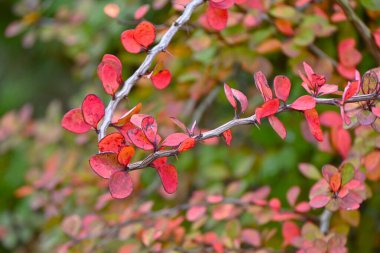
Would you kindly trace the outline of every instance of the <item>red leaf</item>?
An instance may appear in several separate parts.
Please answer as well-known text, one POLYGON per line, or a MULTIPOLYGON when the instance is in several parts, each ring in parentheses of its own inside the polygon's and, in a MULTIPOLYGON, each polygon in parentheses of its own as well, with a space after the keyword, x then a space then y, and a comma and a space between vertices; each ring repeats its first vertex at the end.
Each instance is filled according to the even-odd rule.
POLYGON ((144 47, 147 48, 154 42, 156 35, 156 33, 155 28, 153 24, 147 21, 143 21, 136 27, 134 31, 133 36, 137 43, 138 43, 144 47))
POLYGON ((287 99, 289 95, 291 86, 291 83, 288 77, 280 75, 281 76, 276 76, 274 80, 274 88, 276 96, 283 101, 286 102, 287 99))
POLYGON ((126 51, 130 53, 140 53, 143 49, 143 47, 135 40, 134 36, 135 30, 130 29, 125 31, 121 34, 121 42, 126 51))
POLYGON ((334 146, 335 146, 339 153, 344 159, 347 158, 349 152, 351 148, 351 137, 348 131, 345 129, 341 127, 337 128, 333 128, 331 134, 332 142, 334 146))
POLYGON ((61 124, 61 126, 65 129, 74 133, 80 134, 88 132, 91 128, 91 126, 85 122, 83 116, 81 108, 77 108, 71 110, 66 113, 62 119, 61 124))
POLYGON ((161 165, 156 167, 157 173, 158 173, 160 177, 164 188, 167 193, 171 194, 175 192, 177 188, 178 182, 178 177, 177 172, 175 166, 174 166, 170 164, 163 164, 161 165))
POLYGON ((362 58, 362 56, 360 52, 355 48, 356 42, 354 39, 350 38, 343 40, 338 44, 338 50, 339 62, 346 67, 354 67, 358 64, 359 64, 362 58))
POLYGON ((143 104, 139 103, 137 105, 121 116, 117 121, 112 123, 115 126, 119 126, 119 127, 124 125, 130 121, 131 117, 135 114, 139 113, 141 109, 142 105, 143 104))
POLYGON ((130 120, 131 124, 132 123, 136 126, 140 128, 142 127, 142 123, 143 119, 147 117, 151 117, 150 115, 142 114, 133 114, 130 120))
POLYGON ((210 4, 207 8, 206 13, 207 20, 211 28, 215 29, 215 30, 219 31, 225 28, 227 24, 228 16, 228 11, 225 9, 216 8, 211 5, 210 4))
POLYGON ((323 195, 318 195, 311 199, 309 203, 311 207, 316 208, 320 208, 326 206, 327 204, 331 199, 330 197, 323 195))
POLYGON ((379 118, 380 116, 380 107, 372 107, 371 110, 374 115, 379 118))
POLYGON ((107 135, 99 141, 98 146, 100 152, 111 152, 118 153, 121 147, 125 145, 125 140, 123 136, 123 135, 118 132, 116 132, 107 135))
POLYGON ((190 137, 186 134, 182 133, 173 133, 166 137, 167 138, 163 141, 162 146, 169 147, 175 147, 179 145, 185 140, 190 137))
POLYGON ((127 197, 132 193, 133 189, 133 183, 131 177, 128 172, 124 171, 120 171, 113 174, 112 175, 109 182, 109 190, 111 194, 112 197, 118 199, 122 199, 127 197))
POLYGON ((103 86, 106 93, 113 96, 116 92, 123 81, 122 78, 122 65, 119 59, 115 56, 110 54, 106 54, 103 58, 101 63, 99 65, 97 71, 99 78, 101 81, 103 86))
POLYGON ((205 214, 206 210, 207 210, 205 206, 192 206, 186 213, 186 219, 191 222, 197 221, 198 220, 205 214))
POLYGON ((241 111, 242 113, 245 112, 248 106, 248 101, 246 96, 240 91, 232 88, 232 93, 235 99, 240 103, 241 111))
POLYGON ((111 177, 112 174, 123 169, 125 167, 119 163, 117 157, 117 153, 107 152, 105 153, 100 153, 92 156, 89 161, 91 167, 94 171, 99 176, 107 179, 111 177))
POLYGON ((126 146, 122 148, 118 154, 117 159, 119 163, 125 166, 127 166, 130 162, 131 158, 133 157, 135 153, 135 149, 133 147, 129 146, 126 146))
POLYGON ((299 228, 296 223, 289 221, 285 221, 282 227, 282 234, 284 238, 284 245, 291 245, 295 246, 296 244, 296 239, 301 236, 301 232, 299 228))
POLYGON ((232 133, 231 129, 229 129, 225 131, 222 134, 222 136, 228 146, 230 146, 230 145, 232 138, 232 133))
POLYGON ((181 153, 182 152, 193 148, 196 144, 196 143, 195 139, 190 137, 191 138, 188 138, 181 143, 177 150, 181 153))
POLYGON ((274 130, 275 130, 278 135, 283 139, 285 139, 287 134, 286 131, 286 129, 282 122, 276 117, 274 116, 269 116, 268 118, 269 122, 274 130))
POLYGON ((101 99, 95 95, 94 94, 90 94, 85 97, 81 107, 83 115, 84 121, 96 129, 99 122, 104 116, 105 110, 104 105, 101 99))
POLYGON ((135 11, 134 16, 135 19, 138 20, 144 17, 149 10, 150 8, 149 4, 145 4, 141 6, 135 11))
POLYGON ((123 126, 117 128, 120 133, 122 134, 125 139, 126 144, 130 145, 131 143, 132 145, 132 142, 129 137, 128 135, 128 131, 132 129, 136 129, 135 125, 130 122, 125 123, 123 126))
POLYGON ((162 157, 158 158, 151 163, 151 167, 156 168, 162 165, 167 164, 167 157, 162 157))
POLYGON ((358 80, 354 80, 356 81, 348 82, 348 85, 345 87, 342 98, 342 102, 344 102, 357 94, 358 94, 360 86, 360 81, 358 80))
POLYGON ((224 91, 227 98, 227 99, 232 106, 235 110, 236 112, 237 110, 237 106, 236 101, 233 95, 232 90, 228 85, 228 84, 225 83, 224 86, 224 91))
POLYGON ((149 142, 158 144, 157 143, 157 124, 155 120, 152 116, 150 116, 143 118, 143 120, 141 122, 141 128, 149 141, 149 142))
POLYGON ((258 247, 261 245, 261 236, 259 232, 257 230, 253 229, 245 229, 242 231, 241 238, 244 243, 245 243, 249 244, 253 246, 258 247))
POLYGON ((309 110, 315 108, 316 104, 316 103, 315 99, 312 96, 306 95, 300 97, 290 105, 290 107, 296 110, 300 110, 302 111, 309 110))
POLYGON ((211 0, 209 1, 210 5, 211 5, 216 8, 223 9, 227 9, 233 6, 235 1, 236 0, 211 0))
POLYGON ((268 116, 275 114, 278 110, 280 105, 280 103, 279 99, 273 99, 267 101, 260 107, 256 109, 256 118, 259 124, 261 124, 261 119, 268 116))
POLYGON ((339 114, 337 112, 333 111, 325 111, 327 112, 323 112, 320 116, 320 124, 328 127, 341 127, 343 123, 341 118, 339 114))
POLYGON ((156 74, 151 76, 151 79, 153 84, 156 88, 160 90, 165 88, 170 84, 171 78, 171 74, 169 70, 165 69, 163 70, 162 70, 156 74))
POLYGON ((287 200, 290 206, 294 206, 300 193, 300 187, 296 186, 291 187, 288 191, 286 196, 287 198, 287 200))
POLYGON ((137 128, 136 129, 132 129, 127 132, 128 135, 130 139, 135 146, 144 150, 153 150, 154 148, 154 147, 150 141, 149 143, 149 141, 142 130, 137 128))
POLYGON ((295 207, 295 211, 301 213, 305 213, 310 211, 310 206, 308 202, 302 202, 298 204, 295 207))
POLYGON ((266 78, 264 74, 260 71, 256 73, 255 72, 254 78, 256 87, 260 92, 265 101, 272 99, 273 95, 271 90, 269 86, 266 78))
POLYGON ((309 109, 311 110, 306 110, 304 111, 305 117, 307 121, 310 131, 317 141, 321 142, 323 141, 323 133, 320 127, 319 117, 317 111, 314 109, 309 109))

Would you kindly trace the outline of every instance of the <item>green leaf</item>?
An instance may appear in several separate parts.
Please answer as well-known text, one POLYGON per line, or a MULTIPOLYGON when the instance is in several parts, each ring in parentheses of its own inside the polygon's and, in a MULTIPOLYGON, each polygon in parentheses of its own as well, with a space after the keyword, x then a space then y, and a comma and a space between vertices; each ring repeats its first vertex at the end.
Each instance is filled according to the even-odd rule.
POLYGON ((293 7, 284 5, 283 6, 279 6, 271 9, 270 12, 271 15, 277 18, 288 19, 292 19, 296 16, 297 12, 296 11, 293 7))
POLYGON ((300 165, 299 163, 299 169, 302 174, 306 177, 310 179, 319 180, 321 178, 321 174, 317 168, 314 165, 305 163, 301 163, 300 165))
POLYGON ((347 163, 343 165, 341 169, 342 181, 342 185, 344 185, 350 181, 354 176, 355 172, 355 170, 354 166, 350 163, 347 163))
POLYGON ((360 1, 363 6, 368 9, 373 10, 380 10, 380 1, 378 0, 362 0, 360 1))
POLYGON ((311 44, 314 41, 315 35, 312 29, 307 28, 303 28, 305 29, 300 30, 296 36, 295 36, 293 40, 294 44, 298 45, 299 46, 307 46, 311 44))

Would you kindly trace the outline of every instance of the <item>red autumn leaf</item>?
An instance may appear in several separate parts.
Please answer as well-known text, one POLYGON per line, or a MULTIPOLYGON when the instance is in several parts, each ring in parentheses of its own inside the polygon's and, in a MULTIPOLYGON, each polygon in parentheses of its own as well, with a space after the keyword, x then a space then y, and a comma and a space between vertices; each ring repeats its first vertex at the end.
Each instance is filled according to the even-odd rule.
POLYGON ((248 101, 246 96, 240 91, 232 88, 231 90, 234 97, 239 103, 241 108, 241 111, 242 113, 245 112, 248 106, 248 101))
POLYGON ((177 188, 178 182, 178 177, 176 169, 174 165, 168 164, 163 164, 156 167, 156 170, 160 177, 164 188, 167 193, 171 194, 175 192, 177 188))
POLYGON ((284 245, 291 245, 295 246, 296 244, 296 239, 301 236, 301 232, 299 228, 296 223, 289 221, 285 221, 283 224, 282 229, 282 233, 284 240, 284 245))
POLYGON ((111 175, 111 177, 109 183, 109 190, 112 197, 118 199, 122 199, 127 197, 132 193, 133 189, 133 185, 131 177, 128 172, 124 171, 119 171, 111 175))
POLYGON ((138 25, 137 26, 134 31, 133 36, 136 42, 141 45, 145 48, 147 48, 154 42, 156 35, 155 26, 151 23, 147 21, 143 21, 138 25))
POLYGON ((216 8, 223 9, 227 9, 233 6, 235 1, 236 0, 211 0, 209 1, 210 5, 211 5, 216 8))
POLYGON ((151 79, 153 84, 156 88, 160 90, 165 88, 170 84, 171 78, 171 74, 169 70, 165 69, 163 70, 162 70, 156 74, 151 76, 151 79))
POLYGON ((323 141, 323 133, 320 127, 320 123, 318 114, 316 110, 314 109, 309 109, 311 110, 306 110, 304 111, 305 117, 307 121, 310 131, 317 141, 321 142, 323 141))
POLYGON ((187 212, 186 213, 186 219, 191 222, 194 222, 198 220, 204 215, 207 210, 205 206, 194 206, 190 208, 189 208, 187 212))
POLYGON ((85 122, 83 116, 81 108, 76 108, 67 112, 63 117, 61 122, 61 126, 65 129, 74 133, 80 134, 88 132, 91 128, 91 126, 85 122))
POLYGON ((334 146, 338 151, 339 153, 344 159, 347 158, 349 152, 351 148, 351 137, 349 132, 345 129, 341 127, 334 127, 331 132, 331 136, 332 142, 334 146))
POLYGON ((98 146, 100 152, 111 152, 118 153, 121 147, 125 145, 125 140, 123 136, 123 135, 118 132, 115 132, 107 135, 99 141, 98 146))
POLYGON ((267 101, 260 107, 255 110, 256 116, 256 118, 259 124, 261 124, 261 119, 268 116, 275 114, 278 110, 280 105, 280 103, 279 99, 272 99, 267 101))
POLYGON ((260 92, 265 101, 272 99, 273 95, 271 90, 269 86, 266 78, 264 74, 260 71, 254 74, 255 85, 260 92))
POLYGON ((276 96, 283 101, 286 102, 287 99, 289 95, 291 86, 291 83, 288 77, 280 75, 281 76, 276 76, 274 80, 274 88, 276 96))
POLYGON ((295 206, 295 211, 300 213, 304 213, 309 212, 311 208, 310 207, 309 203, 307 202, 301 202, 295 206))
POLYGON ((380 107, 372 107, 371 110, 374 115, 379 118, 380 116, 380 107))
POLYGON ((123 169, 124 166, 118 162, 117 155, 116 153, 108 152, 104 153, 102 153, 96 154, 91 157, 89 161, 91 167, 94 171, 99 176, 107 179, 111 177, 112 174, 123 169))
POLYGON ((330 179, 330 182, 329 183, 331 188, 333 192, 337 192, 339 189, 341 185, 341 176, 340 172, 335 172, 337 173, 334 173, 330 179))
POLYGON ((142 105, 143 104, 139 103, 137 105, 121 116, 117 121, 112 123, 115 126, 119 126, 119 127, 124 125, 130 121, 131 117, 135 114, 139 113, 141 109, 142 105))
POLYGON ((105 110, 104 105, 101 99, 97 96, 93 94, 90 94, 85 97, 81 107, 83 115, 84 121, 96 129, 99 122, 104 116, 105 110))
POLYGON ((311 207, 316 208, 320 208, 326 206, 327 204, 331 199, 330 197, 323 195, 319 195, 312 198, 309 203, 311 207))
POLYGON ((135 149, 133 147, 129 146, 126 146, 122 148, 118 154, 117 159, 119 163, 125 166, 127 166, 130 162, 131 158, 133 157, 135 153, 135 149))
POLYGON ((132 142, 129 137, 128 135, 128 131, 132 129, 136 129, 136 126, 130 122, 128 122, 123 125, 117 128, 120 133, 122 134, 125 139, 126 144, 131 145, 132 143, 132 142))
POLYGON ((230 146, 230 145, 232 138, 232 133, 231 129, 229 129, 225 131, 222 134, 222 136, 228 146, 230 146))
POLYGON ((186 151, 193 148, 196 144, 196 143, 195 139, 190 137, 191 138, 188 138, 181 143, 177 150, 181 153, 181 152, 186 151))
POLYGON ((151 116, 150 116, 143 118, 143 120, 141 122, 141 128, 149 141, 149 142, 153 143, 157 143, 157 125, 156 120, 151 116))
POLYGON ((186 134, 182 133, 173 133, 166 137, 162 144, 162 146, 169 147, 175 147, 179 145, 185 140, 190 137, 186 134))
POLYGON ((338 52, 339 60, 340 64, 341 64, 346 67, 354 67, 358 64, 359 64, 362 58, 362 56, 360 52, 355 48, 356 42, 354 39, 350 38, 343 40, 338 44, 338 52))
POLYGON ((321 125, 329 127, 341 127, 343 123, 341 118, 339 114, 337 112, 333 111, 325 111, 327 112, 323 112, 320 116, 320 121, 321 125))
POLYGON ((135 30, 130 29, 125 31, 121 34, 121 42, 126 51, 130 53, 140 53, 143 49, 143 47, 135 40, 134 36, 135 30))
POLYGON ((119 59, 115 56, 110 54, 106 54, 103 58, 101 63, 99 65, 97 70, 98 76, 102 83, 104 89, 106 93, 113 96, 116 92, 123 81, 122 78, 122 65, 119 59))
POLYGON ((158 158, 151 163, 151 167, 156 168, 162 165, 167 164, 167 157, 162 157, 158 158))
POLYGON ((184 123, 181 122, 181 121, 174 117, 170 117, 171 121, 181 129, 182 131, 187 132, 188 132, 188 130, 184 123))
POLYGON ((269 116, 268 118, 269 122, 274 130, 275 130, 278 135, 283 139, 285 139, 287 134, 286 131, 286 129, 282 122, 276 117, 274 116, 269 116))
POLYGON ((380 28, 377 28, 372 34, 374 38, 376 44, 379 49, 380 47, 380 28))
POLYGON ((206 13, 207 20, 210 27, 218 31, 222 30, 226 27, 228 18, 228 10, 224 9, 216 8, 211 5, 210 4, 207 8, 206 13))
POLYGON ((144 114, 133 114, 130 120, 131 124, 132 123, 136 126, 140 128, 142 127, 142 123, 143 119, 147 117, 151 117, 150 115, 144 114))
POLYGON ((357 94, 358 94, 360 87, 360 81, 358 80, 354 80, 356 81, 348 82, 348 85, 345 87, 342 98, 342 102, 344 102, 357 94))
POLYGON ((149 10, 150 8, 149 4, 145 4, 141 6, 135 11, 134 16, 135 19, 138 20, 144 17, 149 10))
POLYGON ((224 86, 224 91, 227 98, 227 99, 232 106, 235 110, 236 112, 237 110, 237 106, 236 101, 233 95, 232 90, 228 85, 228 84, 225 83, 224 86))
POLYGON ((293 109, 298 110, 299 110, 303 111, 308 110, 315 108, 316 104, 316 103, 315 99, 312 96, 306 95, 300 97, 289 106, 293 109))
POLYGON ((132 129, 127 132, 129 138, 135 146, 144 150, 153 150, 154 148, 154 147, 150 141, 147 138, 144 133, 141 129, 135 128, 137 129, 132 129))

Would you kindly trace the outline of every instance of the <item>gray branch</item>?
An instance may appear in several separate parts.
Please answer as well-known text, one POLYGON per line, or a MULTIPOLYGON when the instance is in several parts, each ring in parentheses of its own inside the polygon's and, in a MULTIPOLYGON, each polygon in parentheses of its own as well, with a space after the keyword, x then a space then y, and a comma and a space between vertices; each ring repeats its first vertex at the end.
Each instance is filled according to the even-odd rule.
POLYGON ((145 59, 137 70, 123 84, 123 88, 116 93, 114 98, 110 101, 105 111, 105 115, 102 123, 99 129, 98 140, 100 140, 106 135, 106 131, 108 127, 111 122, 112 116, 117 106, 123 98, 127 97, 133 87, 140 78, 145 75, 151 66, 157 54, 166 50, 166 49, 174 36, 178 31, 190 18, 196 7, 200 6, 204 1, 202 0, 194 0, 187 5, 186 5, 185 9, 181 16, 174 22, 169 29, 164 35, 159 43, 151 49, 145 59))

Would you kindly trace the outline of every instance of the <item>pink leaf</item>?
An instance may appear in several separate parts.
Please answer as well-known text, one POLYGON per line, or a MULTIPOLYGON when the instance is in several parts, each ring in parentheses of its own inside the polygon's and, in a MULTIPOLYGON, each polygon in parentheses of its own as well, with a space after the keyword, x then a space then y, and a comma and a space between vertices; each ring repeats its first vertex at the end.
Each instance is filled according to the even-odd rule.
POLYGON ((371 110, 374 115, 379 118, 380 116, 380 107, 372 107, 371 110))
POLYGON ((216 8, 211 5, 210 4, 207 8, 206 13, 207 20, 211 28, 212 28, 218 31, 222 30, 226 27, 228 18, 228 12, 226 9, 222 9, 216 8))
POLYGON ((340 127, 341 128, 333 128, 331 134, 332 142, 333 144, 336 148, 343 159, 347 158, 348 155, 351 148, 351 137, 349 132, 345 129, 340 127))
POLYGON ((248 102, 247 98, 243 93, 238 90, 232 88, 232 93, 234 97, 237 101, 239 101, 241 109, 242 114, 246 110, 248 106, 248 102))
POLYGON ((182 133, 173 133, 166 137, 167 138, 163 141, 162 146, 173 147, 175 147, 179 145, 185 140, 190 137, 186 134, 182 133))
POLYGON ((257 88, 260 92, 265 101, 272 99, 273 95, 271 90, 269 86, 266 78, 264 74, 260 71, 258 72, 256 72, 254 76, 255 84, 257 88))
POLYGON ((286 131, 286 129, 282 122, 276 117, 274 116, 269 116, 268 118, 269 122, 274 130, 275 130, 278 135, 283 139, 285 139, 287 134, 286 131))
POLYGON ((284 238, 284 245, 291 245, 295 246, 295 239, 296 239, 301 236, 301 232, 299 228, 296 223, 289 221, 287 221, 283 223, 282 230, 282 234, 284 238))
POLYGON ((236 0, 221 0, 223 1, 217 0, 210 0, 209 2, 211 6, 215 7, 216 8, 223 9, 227 9, 233 6, 235 1, 236 0))
POLYGON ((298 204, 295 207, 295 211, 300 213, 304 213, 309 212, 311 208, 310 207, 309 203, 307 202, 302 202, 298 204))
POLYGON ((289 106, 293 109, 298 110, 299 110, 303 111, 315 108, 316 103, 315 99, 312 96, 306 95, 300 97, 289 106))
POLYGON ((253 229, 245 229, 242 231, 241 238, 244 243, 245 243, 249 244, 253 246, 258 247, 261 245, 261 236, 259 232, 257 230, 253 229))
POLYGON ((109 182, 109 190, 111 194, 112 197, 118 199, 122 199, 127 197, 132 193, 133 189, 133 185, 131 177, 128 172, 124 171, 119 171, 112 174, 112 175, 109 182))
POLYGON ((138 20, 143 18, 149 10, 150 9, 150 5, 149 4, 145 4, 141 6, 135 11, 134 16, 135 19, 138 20))
POLYGON ((287 99, 289 95, 291 87, 291 83, 288 77, 279 75, 281 76, 276 76, 274 80, 274 88, 276 96, 283 101, 286 102, 287 99))
POLYGON ((90 158, 89 162, 91 167, 94 171, 99 176, 107 179, 111 177, 112 174, 123 169, 125 167, 119 163, 117 157, 117 153, 107 152, 106 153, 102 153, 94 155, 90 158))
POLYGON ((156 88, 160 90, 165 88, 170 84, 171 78, 171 74, 169 70, 165 69, 160 71, 156 74, 151 76, 151 79, 153 84, 156 88))
POLYGON ((178 177, 177 172, 175 166, 174 166, 170 164, 163 164, 156 167, 156 170, 160 177, 164 188, 167 193, 171 194, 175 192, 177 188, 178 182, 178 177))
POLYGON ((296 186, 291 187, 288 191, 286 196, 287 198, 287 200, 290 206, 294 206, 296 202, 300 192, 300 187, 296 186))
POLYGON ((337 85, 329 84, 323 84, 325 85, 321 86, 318 92, 320 95, 324 95, 333 93, 337 91, 338 91, 338 87, 337 85))
POLYGON ((194 206, 187 210, 186 216, 187 220, 191 222, 194 222, 198 220, 205 214, 206 210, 207 210, 205 206, 194 206))
POLYGON ((320 208, 326 206, 327 204, 331 199, 332 198, 324 195, 319 195, 311 199, 309 203, 311 207, 316 208, 320 208))
POLYGON ((321 142, 323 141, 323 133, 320 127, 319 117, 317 111, 314 109, 309 109, 311 110, 306 110, 304 111, 305 117, 309 127, 310 131, 317 141, 321 142))
POLYGON ((96 129, 99 122, 104 116, 105 110, 104 105, 101 99, 97 96, 93 94, 90 94, 85 97, 81 107, 83 115, 84 121, 96 129))
POLYGON ((227 98, 227 99, 232 106, 235 110, 236 112, 237 110, 237 106, 236 101, 233 95, 232 89, 228 86, 229 85, 225 83, 224 86, 224 91, 227 98))
POLYGON ((143 46, 138 43, 135 39, 134 36, 135 30, 132 29, 124 31, 121 35, 121 42, 125 50, 130 53, 139 53, 143 50, 143 46))
POLYGON ((91 125, 87 124, 84 120, 81 108, 77 108, 71 110, 66 113, 62 119, 61 124, 61 126, 65 129, 74 133, 80 134, 88 132, 91 128, 91 125))
POLYGON ((141 129, 135 128, 137 129, 132 129, 127 132, 129 138, 135 146, 144 150, 153 150, 154 148, 153 144, 150 142, 141 129))
POLYGON ((141 122, 141 128, 149 141, 149 142, 157 144, 157 140, 156 140, 158 128, 157 130, 157 123, 155 119, 151 116, 150 116, 143 118, 143 120, 141 122))

